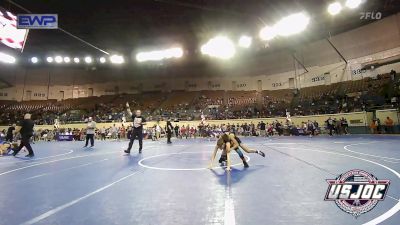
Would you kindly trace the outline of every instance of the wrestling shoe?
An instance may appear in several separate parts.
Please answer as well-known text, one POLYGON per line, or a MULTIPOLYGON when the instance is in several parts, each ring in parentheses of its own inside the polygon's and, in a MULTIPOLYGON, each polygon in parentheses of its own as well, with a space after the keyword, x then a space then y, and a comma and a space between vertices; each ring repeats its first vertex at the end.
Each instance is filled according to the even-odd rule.
POLYGON ((125 153, 130 154, 130 151, 128 150, 124 150, 125 153))
POLYGON ((29 154, 24 157, 26 157, 30 158, 34 157, 34 154, 29 154))
POLYGON ((247 162, 245 161, 243 161, 244 168, 248 168, 249 166, 247 162))

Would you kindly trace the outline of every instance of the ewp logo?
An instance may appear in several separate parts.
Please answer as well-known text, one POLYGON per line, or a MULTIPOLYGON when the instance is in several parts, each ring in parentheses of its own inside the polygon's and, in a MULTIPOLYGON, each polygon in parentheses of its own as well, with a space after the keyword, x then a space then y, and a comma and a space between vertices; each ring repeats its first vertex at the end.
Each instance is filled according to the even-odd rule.
POLYGON ((18 14, 17 17, 17 28, 20 29, 57 29, 58 27, 58 15, 56 14, 18 14))

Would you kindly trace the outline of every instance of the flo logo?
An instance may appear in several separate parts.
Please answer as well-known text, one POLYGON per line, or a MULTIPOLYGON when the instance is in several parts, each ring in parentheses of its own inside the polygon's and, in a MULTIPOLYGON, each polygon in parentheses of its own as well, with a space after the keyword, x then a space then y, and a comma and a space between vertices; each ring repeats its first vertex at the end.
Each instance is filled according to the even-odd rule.
POLYGON ((360 15, 361 15, 360 18, 362 20, 380 20, 382 17, 382 13, 380 12, 361 12, 360 15))
POLYGON ((356 217, 373 209, 378 203, 378 201, 383 201, 389 188, 390 180, 378 180, 374 175, 362 170, 351 170, 340 175, 335 179, 327 179, 329 186, 325 197, 325 201, 335 201, 336 205, 342 210, 356 217))

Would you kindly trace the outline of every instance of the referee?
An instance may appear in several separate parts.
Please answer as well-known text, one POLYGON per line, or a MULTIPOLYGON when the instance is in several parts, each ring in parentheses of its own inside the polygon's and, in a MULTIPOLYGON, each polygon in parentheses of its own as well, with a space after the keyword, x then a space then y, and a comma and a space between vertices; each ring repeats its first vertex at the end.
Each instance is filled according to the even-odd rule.
POLYGON ((16 156, 20 150, 25 146, 29 153, 26 157, 34 157, 34 153, 32 148, 30 144, 30 139, 33 135, 34 122, 31 119, 31 114, 25 114, 24 119, 25 120, 22 120, 16 130, 20 130, 19 131, 21 135, 21 142, 18 148, 14 151, 13 155, 16 156))
POLYGON ((88 146, 89 140, 90 140, 91 147, 94 147, 94 138, 96 126, 96 124, 93 120, 92 117, 89 117, 86 129, 86 143, 84 147, 84 148, 88 146))
POLYGON ((129 155, 134 141, 136 138, 139 142, 139 153, 142 153, 143 143, 143 125, 147 124, 146 123, 145 117, 141 116, 141 111, 137 109, 134 116, 133 113, 132 114, 128 101, 126 104, 128 114, 132 117, 133 122, 132 133, 131 133, 129 145, 127 150, 123 151, 129 155))

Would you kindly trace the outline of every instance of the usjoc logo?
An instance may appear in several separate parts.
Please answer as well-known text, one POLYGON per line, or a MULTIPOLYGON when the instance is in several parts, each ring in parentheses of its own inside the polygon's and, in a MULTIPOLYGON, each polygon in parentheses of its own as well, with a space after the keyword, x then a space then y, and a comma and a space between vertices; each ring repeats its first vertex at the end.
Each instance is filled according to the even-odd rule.
POLYGON ((389 187, 390 181, 388 180, 378 180, 374 175, 362 170, 351 170, 340 175, 335 179, 327 179, 329 186, 325 197, 325 201, 335 201, 336 205, 342 210, 356 217, 373 209, 378 203, 380 201, 384 200, 389 187))
POLYGON ((17 28, 20 29, 57 29, 58 27, 58 15, 56 14, 18 14, 17 17, 17 28))

